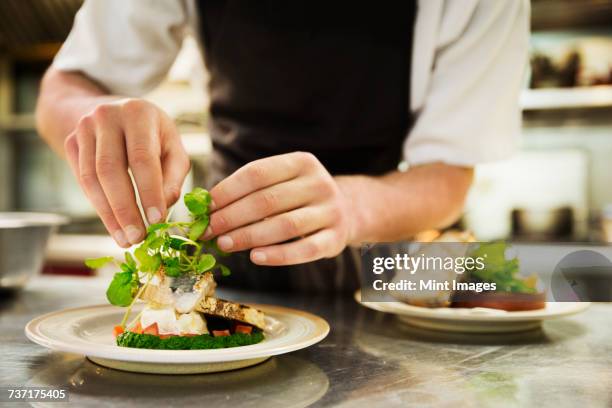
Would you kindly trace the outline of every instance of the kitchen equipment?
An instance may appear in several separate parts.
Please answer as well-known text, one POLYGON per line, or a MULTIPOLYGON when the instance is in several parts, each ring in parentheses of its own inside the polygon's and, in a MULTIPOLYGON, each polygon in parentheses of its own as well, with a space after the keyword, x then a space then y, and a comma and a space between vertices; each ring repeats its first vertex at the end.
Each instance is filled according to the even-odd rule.
POLYGON ((512 224, 513 236, 518 239, 523 238, 527 238, 534 241, 544 241, 564 239, 569 239, 573 238, 573 230, 574 222, 573 211, 571 207, 564 206, 556 208, 526 208, 514 209, 512 212, 512 224))
POLYGON ((69 222, 66 217, 48 213, 0 212, 0 289, 16 289, 22 287, 32 275, 39 272, 43 263, 46 246, 49 238, 58 226, 69 222))
MULTIPOLYGON (((475 180, 469 196, 464 218, 465 228, 471 231, 482 241, 501 239, 511 236, 513 231, 512 210, 517 209, 529 210, 520 217, 533 227, 537 227, 541 231, 548 226, 552 227, 557 221, 566 226, 568 216, 567 209, 571 209, 572 227, 572 240, 579 240, 586 236, 589 196, 589 153, 577 148, 557 148, 551 149, 544 146, 535 146, 537 150, 522 151, 511 159, 495 163, 488 163, 477 166, 475 180)), ((542 132, 556 135, 560 131, 556 128, 542 132)), ((530 140, 534 141, 540 134, 530 134, 530 140)), ((593 182, 591 191, 597 190, 593 182)))

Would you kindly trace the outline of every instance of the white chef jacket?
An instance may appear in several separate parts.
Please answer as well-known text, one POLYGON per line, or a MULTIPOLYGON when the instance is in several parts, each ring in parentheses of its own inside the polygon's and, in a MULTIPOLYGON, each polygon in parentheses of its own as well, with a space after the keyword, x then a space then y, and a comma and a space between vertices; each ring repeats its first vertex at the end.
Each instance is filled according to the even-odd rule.
MULTIPOLYGON (((516 149, 521 123, 519 96, 527 66, 530 9, 528 0, 418 0, 411 71, 411 106, 414 124, 407 135, 403 148, 404 159, 411 165, 438 162, 466 166, 508 157, 516 149)), ((199 33, 195 0, 86 0, 77 15, 71 32, 53 62, 54 67, 61 70, 82 72, 115 94, 139 96, 154 88, 164 78, 177 55, 183 38, 188 32, 199 33)))

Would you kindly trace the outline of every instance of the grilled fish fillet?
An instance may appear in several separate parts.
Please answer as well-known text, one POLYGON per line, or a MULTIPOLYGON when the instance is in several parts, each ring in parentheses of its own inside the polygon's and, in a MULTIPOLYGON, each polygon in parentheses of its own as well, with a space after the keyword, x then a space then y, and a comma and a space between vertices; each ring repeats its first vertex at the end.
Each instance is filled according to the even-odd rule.
POLYGON ((159 307, 174 306, 177 312, 182 313, 188 313, 192 311, 195 306, 203 297, 214 296, 216 284, 213 277, 212 273, 208 272, 198 276, 183 276, 176 278, 166 276, 162 267, 160 269, 142 293, 141 298, 149 304, 159 307))
POLYGON ((217 298, 209 297, 204 297, 196 307, 195 310, 202 313, 225 318, 236 320, 250 324, 262 330, 265 328, 265 324, 264 313, 252 307, 245 305, 217 298))

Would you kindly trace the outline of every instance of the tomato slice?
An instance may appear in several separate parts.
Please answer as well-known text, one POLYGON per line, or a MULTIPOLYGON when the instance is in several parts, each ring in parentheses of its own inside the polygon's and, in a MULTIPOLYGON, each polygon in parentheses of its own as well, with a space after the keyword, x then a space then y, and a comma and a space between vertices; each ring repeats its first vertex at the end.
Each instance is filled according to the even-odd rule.
POLYGON ((152 324, 146 327, 142 332, 144 334, 148 334, 158 336, 159 334, 158 326, 157 323, 152 323, 152 324))
POLYGON ((143 330, 140 321, 139 321, 128 331, 130 331, 137 334, 142 334, 143 332, 143 330))
POLYGON ((113 332, 114 337, 117 337, 124 332, 124 328, 120 325, 118 325, 114 327, 113 332))
POLYGON ((227 336, 231 335, 229 330, 213 330, 212 333, 214 337, 227 336))
POLYGON ((235 328, 235 333, 251 334, 252 332, 252 328, 251 326, 241 325, 236 325, 235 328))

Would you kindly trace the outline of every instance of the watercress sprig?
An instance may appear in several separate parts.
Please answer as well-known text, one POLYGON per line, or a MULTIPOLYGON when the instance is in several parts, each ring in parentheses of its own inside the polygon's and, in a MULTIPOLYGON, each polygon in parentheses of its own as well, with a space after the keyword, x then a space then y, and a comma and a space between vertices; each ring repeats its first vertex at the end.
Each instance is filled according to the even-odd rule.
POLYGON ((199 187, 184 196, 184 202, 191 216, 191 222, 171 222, 167 221, 150 225, 147 229, 147 234, 144 240, 134 251, 134 256, 129 252, 125 252, 125 261, 121 263, 116 262, 113 257, 104 257, 86 260, 84 264, 93 269, 97 269, 113 261, 121 271, 116 272, 106 292, 107 298, 111 304, 128 308, 122 322, 124 327, 132 306, 140 296, 153 276, 162 269, 167 276, 176 277, 187 275, 199 275, 209 271, 217 271, 223 276, 227 276, 230 272, 228 268, 217 261, 217 257, 227 255, 218 248, 214 240, 198 241, 209 225, 211 198, 209 192, 199 187))

